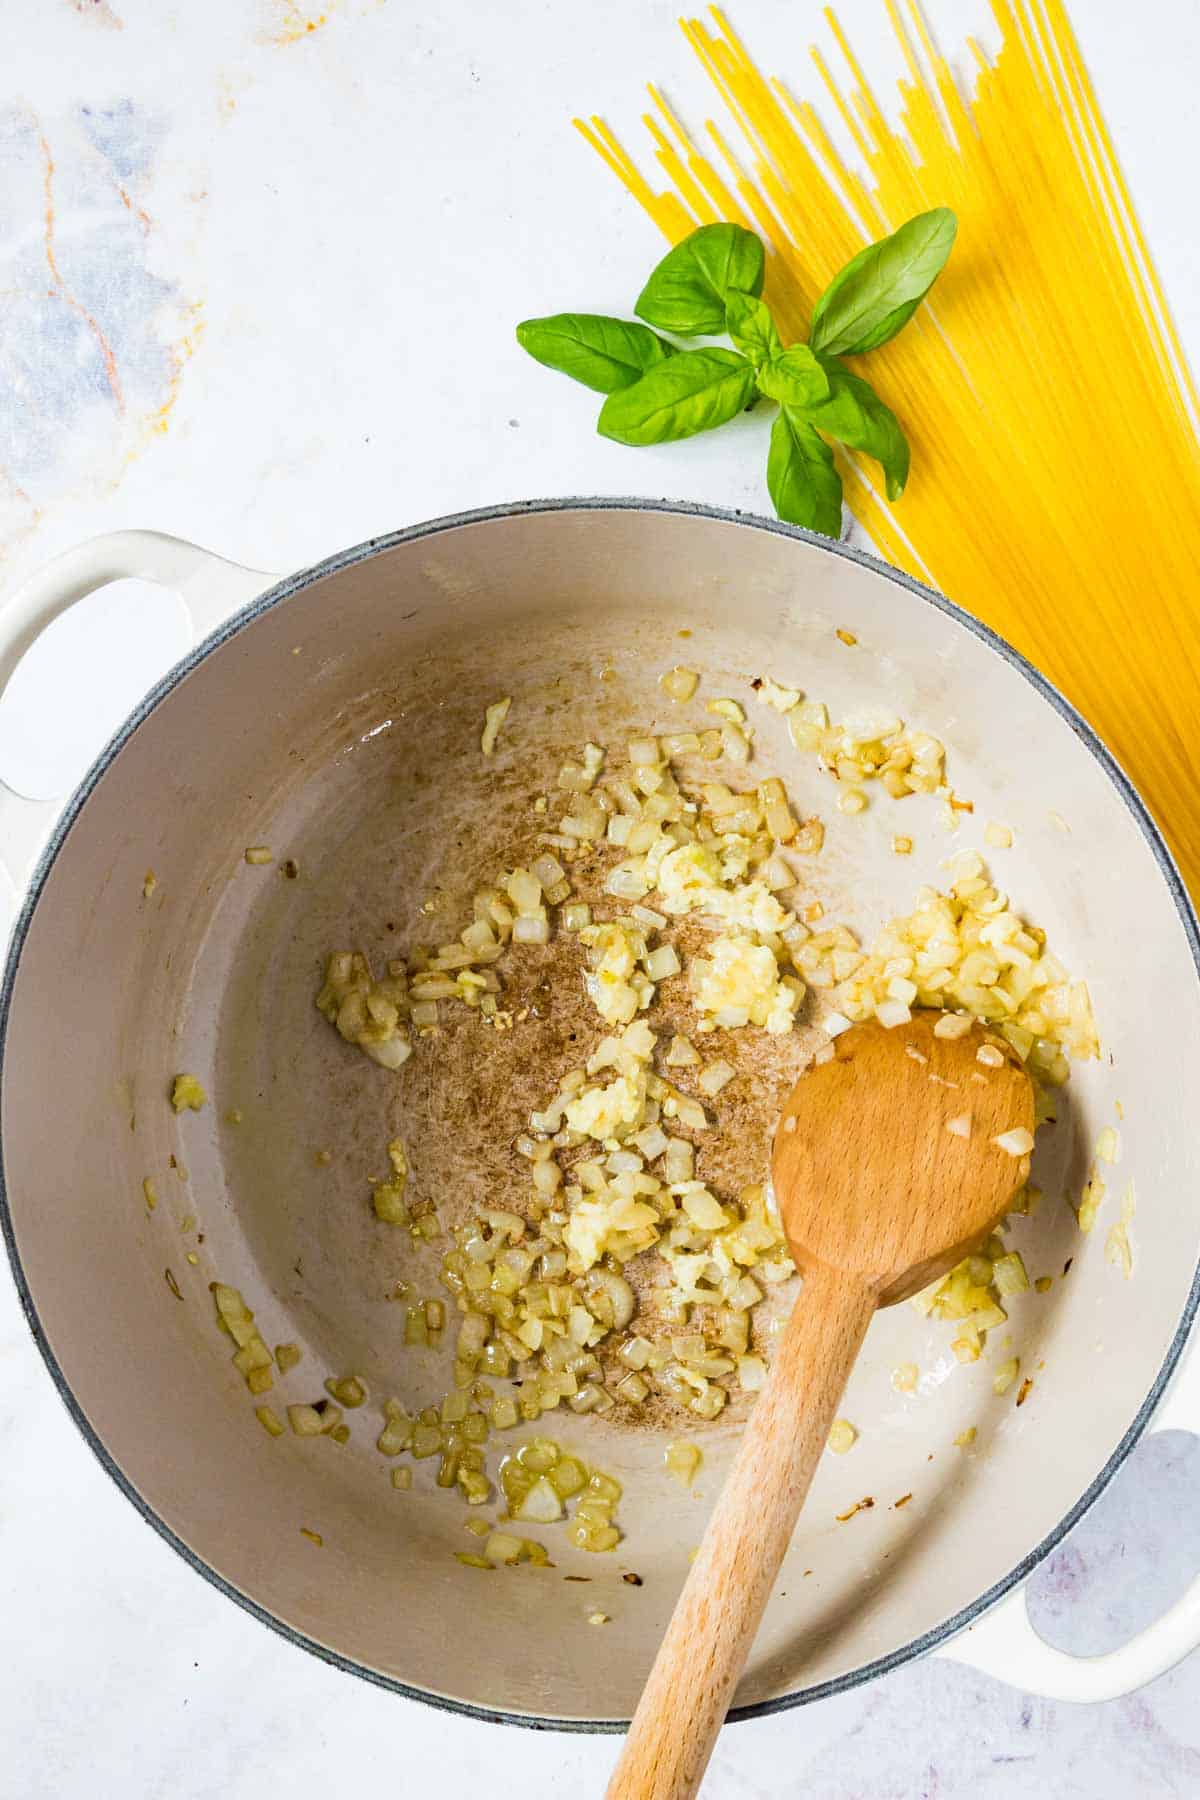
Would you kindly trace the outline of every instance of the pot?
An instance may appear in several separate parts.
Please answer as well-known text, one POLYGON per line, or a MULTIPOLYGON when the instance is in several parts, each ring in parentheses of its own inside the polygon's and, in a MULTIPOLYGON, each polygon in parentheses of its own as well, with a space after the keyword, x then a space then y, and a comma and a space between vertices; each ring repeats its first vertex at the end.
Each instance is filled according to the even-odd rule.
MULTIPOLYGON (((953 787, 975 807, 955 839, 944 834, 936 800, 915 796, 846 818, 769 709, 755 708, 756 754, 829 829, 811 884, 827 911, 868 932, 994 819, 1013 827, 1014 848, 991 854, 997 877, 1091 991, 1105 1055, 1076 1071, 1035 1173, 1047 1197, 1016 1238, 1032 1274, 1053 1273, 1052 1291, 1012 1302, 1010 1332, 1034 1385, 1022 1407, 992 1392, 992 1362, 957 1367, 946 1328, 902 1305, 876 1318, 843 1407, 861 1434, 849 1456, 825 1458, 736 1698, 735 1719, 831 1694, 934 1648, 1036 1690, 1079 1699, 1123 1692, 1167 1666, 1200 1638, 1198 1590, 1128 1646, 1087 1662, 1053 1651, 1030 1630, 1020 1584, 1101 1492, 1144 1429, 1196 1419, 1195 1374, 1160 1406, 1197 1308, 1199 1146, 1190 1126, 1200 1059, 1198 924, 1161 837, 1127 778, 1078 714, 1014 651, 947 601, 857 551, 779 525, 702 508, 601 499, 512 506, 445 519, 364 544, 279 583, 150 533, 104 539, 50 566, 4 614, 8 662, 66 604, 116 576, 144 576, 183 593, 206 637, 138 706, 56 822, 15 920, 0 1006, 3 1225, 22 1302, 54 1383, 98 1457, 149 1522, 228 1597, 324 1658, 407 1695, 504 1721, 605 1730, 629 1718, 736 1438, 736 1418, 685 1429, 705 1458, 691 1492, 664 1474, 663 1443, 675 1430, 551 1415, 539 1426, 622 1480, 622 1544, 609 1556, 554 1549, 555 1569, 480 1570, 459 1564, 465 1509, 422 1474, 401 1494, 374 1446, 382 1395, 420 1406, 445 1390, 447 1354, 403 1346, 403 1308, 387 1297, 400 1273, 433 1296, 440 1249, 409 1254, 371 1213, 369 1181, 398 1129, 449 1219, 515 1179, 509 1147, 531 1092, 549 1093, 571 1053, 534 1019, 517 1058, 497 1033, 456 1034, 398 1074, 373 1066, 330 1030, 313 1005, 327 951, 359 944, 377 959, 420 936, 426 902, 449 921, 504 852, 516 817, 585 738, 620 746, 633 728, 666 725, 659 673, 681 660, 702 669, 709 696, 771 674, 831 706, 878 700, 945 741, 953 787), (239 1287, 269 1344, 295 1340, 305 1359, 268 1400, 319 1399, 325 1376, 362 1372, 373 1397, 345 1445, 264 1434, 215 1320, 210 1281, 239 1287), (1070 1206, 1119 1107, 1122 1155, 1098 1229, 1082 1238, 1070 1206), (1106 1261, 1103 1240, 1129 1180, 1137 1193, 1132 1280, 1106 1261), (494 764, 478 754, 484 707, 504 693, 514 700, 494 764), (210 1103, 176 1116, 167 1095, 177 1072, 199 1076, 210 1103), (890 1371, 911 1360, 924 1372, 917 1395, 895 1393, 890 1371), (910 859, 891 854, 892 826, 915 837, 910 859), (243 848, 262 844, 275 861, 247 866, 243 848)), ((27 854, 48 820, 5 793, 0 823, 10 860, 27 854)), ((740 1118, 734 1154, 749 1181, 766 1171, 769 1117, 740 1118)))

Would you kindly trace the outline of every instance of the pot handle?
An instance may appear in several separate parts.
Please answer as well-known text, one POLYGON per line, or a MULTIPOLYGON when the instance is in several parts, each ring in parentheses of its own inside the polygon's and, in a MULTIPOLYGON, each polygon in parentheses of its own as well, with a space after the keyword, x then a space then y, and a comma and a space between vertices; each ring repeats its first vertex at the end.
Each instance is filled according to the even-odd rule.
MULTIPOLYGON (((1028 1615, 1026 1584, 1016 1587, 979 1620, 932 1654, 940 1658, 971 1667, 1035 1696, 1074 1703, 1102 1702, 1126 1696, 1170 1670, 1200 1645, 1200 1580, 1197 1576, 1173 1605, 1123 1646, 1101 1655, 1075 1656, 1051 1646, 1036 1632, 1028 1615)), ((1193 1346, 1185 1354, 1148 1428, 1152 1432, 1174 1429, 1200 1433, 1200 1352, 1193 1346)))
MULTIPOLYGON (((139 578, 171 589, 182 597, 191 619, 196 642, 210 633, 278 577, 238 565, 188 542, 155 532, 130 530, 96 537, 53 559, 18 588, 0 610, 0 695, 26 651, 53 620, 92 591, 120 579, 139 578)), ((35 863, 61 810, 61 800, 27 800, 0 782, 0 947, 4 943, 35 863)))

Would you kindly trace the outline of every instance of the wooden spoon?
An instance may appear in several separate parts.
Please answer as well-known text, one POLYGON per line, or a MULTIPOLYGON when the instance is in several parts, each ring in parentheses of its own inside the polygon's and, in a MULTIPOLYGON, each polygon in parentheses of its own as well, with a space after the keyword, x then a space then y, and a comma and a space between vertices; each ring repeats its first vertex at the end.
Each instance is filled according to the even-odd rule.
POLYGON ((607 1800, 691 1800, 699 1786, 874 1310, 910 1296, 951 1268, 995 1227, 1028 1175, 1030 1160, 1017 1137, 1007 1149, 995 1140, 1012 1131, 1033 1134, 1033 1085, 1007 1042, 958 1016, 918 1011, 909 1023, 887 1029, 874 1021, 848 1029, 798 1081, 784 1108, 775 1138, 772 1175, 779 1212, 803 1284, 649 1677, 609 1788, 607 1800))

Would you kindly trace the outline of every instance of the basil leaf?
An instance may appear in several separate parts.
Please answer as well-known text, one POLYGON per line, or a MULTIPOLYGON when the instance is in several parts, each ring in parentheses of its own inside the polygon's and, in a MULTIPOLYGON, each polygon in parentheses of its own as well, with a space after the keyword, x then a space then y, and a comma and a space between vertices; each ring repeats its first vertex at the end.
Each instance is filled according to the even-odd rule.
POLYGON ((827 287, 814 308, 810 340, 813 350, 830 355, 859 354, 875 349, 895 336, 913 314, 946 263, 955 239, 957 222, 952 210, 939 208, 914 217, 890 236, 865 248, 848 263, 827 287))
POLYGON ((720 347, 679 353, 654 368, 633 385, 610 395, 602 407, 597 428, 600 434, 626 445, 645 446, 681 439, 721 425, 739 413, 754 394, 754 368, 746 358, 720 347))
POLYGON ((817 404, 829 397, 830 383, 826 370, 807 345, 796 344, 774 356, 758 370, 757 385, 764 395, 781 403, 803 408, 817 404))
POLYGON ((842 483, 834 465, 832 451, 813 427, 785 406, 773 423, 768 460, 767 485, 778 517, 836 539, 840 537, 842 520, 842 483))
POLYGON ((565 374, 594 390, 607 394, 633 384, 652 367, 676 352, 673 347, 643 324, 598 315, 567 313, 523 321, 516 328, 517 342, 540 363, 565 374))
POLYGON ((726 299, 733 289, 758 297, 763 286, 764 256, 762 245, 756 235, 733 223, 717 223, 700 227, 665 255, 650 276, 634 308, 637 316, 656 328, 686 335, 715 335, 726 331, 726 299))
POLYGON ((737 350, 749 358, 757 367, 782 352, 782 344, 772 316, 766 304, 756 296, 735 290, 727 296, 725 312, 725 327, 737 350))
POLYGON ((804 409, 803 416, 808 423, 852 449, 863 452, 877 460, 883 469, 888 500, 895 501, 902 495, 908 477, 910 457, 909 446, 898 420, 869 384, 833 360, 824 363, 830 389, 828 399, 804 409))

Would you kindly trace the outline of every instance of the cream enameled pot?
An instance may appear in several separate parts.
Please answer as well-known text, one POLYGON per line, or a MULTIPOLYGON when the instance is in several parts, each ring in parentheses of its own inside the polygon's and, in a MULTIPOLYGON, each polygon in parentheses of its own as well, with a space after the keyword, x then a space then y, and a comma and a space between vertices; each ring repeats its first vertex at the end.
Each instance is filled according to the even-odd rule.
MULTIPOLYGON (((50 618, 107 581, 135 575, 182 593, 203 641, 138 707, 62 813, 0 794, 0 846, 21 893, 0 1001, 3 1221, 20 1297, 55 1386, 114 1481, 196 1569, 267 1623, 330 1660, 404 1693, 504 1720, 602 1729, 629 1718, 728 1455, 735 1422, 696 1432, 706 1464, 691 1496, 662 1473, 663 1433, 555 1417, 544 1426, 622 1478, 624 1543, 610 1558, 555 1549, 556 1570, 478 1571, 456 1563, 464 1509, 420 1474, 410 1494, 393 1490, 365 1414, 346 1447, 264 1435, 213 1319, 209 1280, 240 1286, 270 1343, 299 1340, 315 1396, 324 1373, 364 1370, 372 1390, 422 1404, 441 1390, 433 1354, 402 1348, 402 1310, 384 1298, 394 1256, 364 1202, 371 1161, 400 1124, 441 1173, 447 1214, 508 1178, 494 1145, 512 1138, 497 1067, 464 1059, 441 1089, 413 1064, 397 1078, 367 1064, 328 1029, 312 1005, 323 951, 352 942, 382 956, 386 928, 413 935, 430 891, 470 885, 502 847, 512 808, 582 741, 665 724, 661 670, 686 660, 717 694, 768 673, 831 705, 881 700, 946 742, 955 787, 976 809, 955 841, 920 796, 845 819, 770 717, 758 718, 757 752, 830 827, 814 888, 839 915, 869 931, 991 818, 1013 826, 1016 846, 994 858, 997 878, 1090 986, 1106 1054, 1077 1073, 1038 1174, 1048 1198, 1017 1239, 1033 1272, 1072 1271, 1013 1307, 1012 1333, 1036 1385, 1025 1407, 992 1395, 989 1365, 957 1369, 944 1331, 903 1306, 878 1317, 843 1407, 862 1435, 850 1456, 826 1458, 738 1693, 737 1718, 825 1695, 933 1649, 1041 1692, 1080 1700, 1123 1693, 1168 1666, 1200 1640, 1200 1588, 1112 1656, 1077 1661, 1045 1645, 1028 1626, 1021 1583, 1099 1494, 1142 1432, 1200 1416, 1195 1367, 1176 1372, 1197 1303, 1200 1017, 1197 923, 1163 843, 1134 790, 1081 718, 1013 651, 943 599, 859 553, 763 520, 653 502, 597 500, 522 504, 437 521, 364 544, 278 583, 169 539, 131 532, 83 546, 25 585, 0 616, 0 681, 50 618), (1120 1102, 1122 1155, 1099 1228, 1081 1240, 1067 1204, 1120 1102), (1104 1236, 1130 1179, 1137 1191, 1133 1280, 1104 1260, 1104 1236), (484 706, 506 692, 514 703, 493 770, 477 752, 484 706), (173 1115, 166 1088, 178 1070, 198 1073, 213 1097, 201 1114, 173 1115), (924 1372, 917 1396, 896 1394, 889 1372, 908 1360, 924 1372), (889 852, 893 806, 917 847, 903 862, 889 852), (178 1221, 186 1206, 204 1236, 189 1265, 178 1221), (246 867, 244 846, 275 847, 271 870, 246 867), (164 1197, 153 1214, 140 1201, 148 1173, 164 1197), (490 1099, 482 1121, 467 1103, 476 1079, 490 1099), (835 1515, 869 1494, 876 1504, 843 1523, 835 1515)), ((766 1153, 748 1137, 746 1179, 766 1153)), ((556 1074, 552 1044, 529 1049, 556 1074)))

